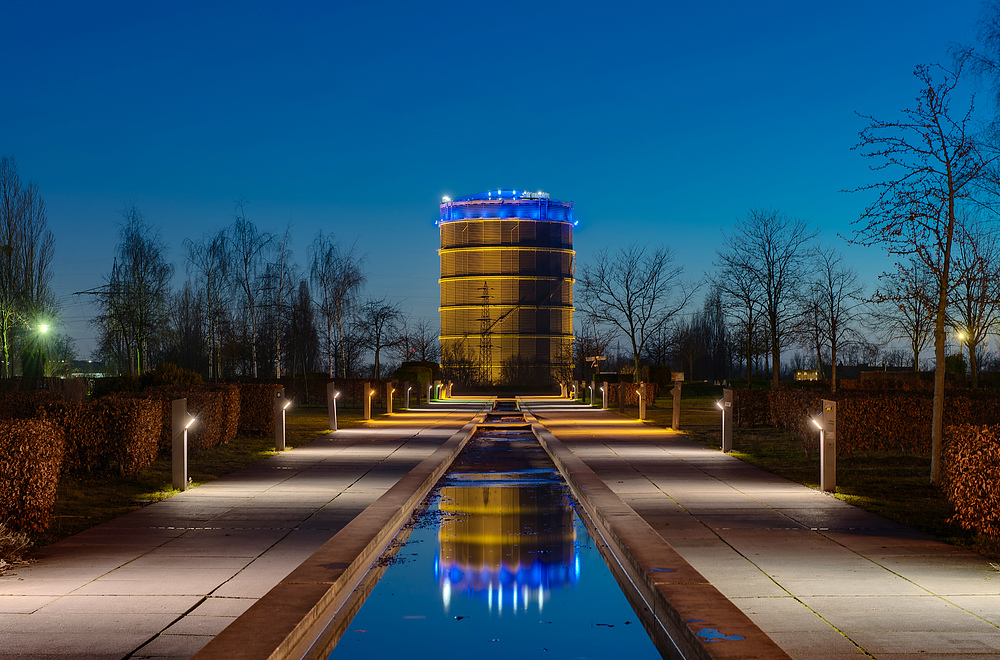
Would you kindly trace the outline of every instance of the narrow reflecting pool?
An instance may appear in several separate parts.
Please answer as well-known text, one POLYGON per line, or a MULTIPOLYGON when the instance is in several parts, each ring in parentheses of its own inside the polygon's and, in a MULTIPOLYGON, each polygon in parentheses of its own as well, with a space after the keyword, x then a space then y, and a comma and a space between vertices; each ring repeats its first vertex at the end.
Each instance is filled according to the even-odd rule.
POLYGON ((435 658, 456 654, 477 660, 489 658, 656 658, 660 657, 577 515, 567 487, 529 431, 525 430, 488 429, 479 431, 428 500, 428 506, 409 523, 410 536, 392 555, 382 558, 387 570, 342 636, 329 658, 435 658))

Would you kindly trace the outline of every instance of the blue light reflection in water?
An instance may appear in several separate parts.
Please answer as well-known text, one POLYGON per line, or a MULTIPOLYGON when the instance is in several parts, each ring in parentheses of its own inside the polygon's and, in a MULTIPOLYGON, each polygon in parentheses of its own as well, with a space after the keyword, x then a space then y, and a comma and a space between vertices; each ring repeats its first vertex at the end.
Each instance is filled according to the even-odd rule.
POLYGON ((660 657, 579 520, 564 484, 553 471, 529 471, 517 473, 464 474, 445 478, 428 509, 329 657, 334 658, 436 658, 456 654, 478 660, 521 658, 595 658, 626 657, 632 660, 660 657))

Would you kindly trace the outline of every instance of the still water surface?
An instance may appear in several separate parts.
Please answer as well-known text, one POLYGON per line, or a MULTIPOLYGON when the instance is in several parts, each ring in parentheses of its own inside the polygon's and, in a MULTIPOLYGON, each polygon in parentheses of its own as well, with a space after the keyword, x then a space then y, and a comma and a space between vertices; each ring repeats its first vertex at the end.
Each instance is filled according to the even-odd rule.
MULTIPOLYGON (((620 657, 635 660, 660 657, 578 517, 565 484, 554 468, 541 466, 537 456, 517 469, 481 471, 482 453, 447 475, 431 496, 428 507, 414 518, 413 530, 329 657, 334 659, 423 658, 455 656, 477 660, 523 658, 602 659, 620 657)), ((476 437, 478 443, 492 443, 492 449, 540 451, 533 439, 494 430, 476 437)))

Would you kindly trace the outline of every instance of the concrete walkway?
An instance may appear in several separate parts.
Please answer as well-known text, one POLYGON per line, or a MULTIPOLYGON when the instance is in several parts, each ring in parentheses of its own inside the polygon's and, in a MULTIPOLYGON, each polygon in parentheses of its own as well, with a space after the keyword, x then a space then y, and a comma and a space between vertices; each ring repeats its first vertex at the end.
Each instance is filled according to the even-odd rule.
POLYGON ((463 426, 484 404, 455 402, 439 403, 318 438, 313 442, 46 547, 37 561, 0 576, 0 658, 97 660, 189 658, 377 498, 463 426))
POLYGON ((913 530, 868 513, 827 495, 765 472, 722 453, 685 439, 683 435, 556 398, 525 401, 541 423, 581 458, 697 570, 735 604, 792 657, 807 660, 862 658, 1000 658, 1000 568, 978 555, 936 541, 913 530))

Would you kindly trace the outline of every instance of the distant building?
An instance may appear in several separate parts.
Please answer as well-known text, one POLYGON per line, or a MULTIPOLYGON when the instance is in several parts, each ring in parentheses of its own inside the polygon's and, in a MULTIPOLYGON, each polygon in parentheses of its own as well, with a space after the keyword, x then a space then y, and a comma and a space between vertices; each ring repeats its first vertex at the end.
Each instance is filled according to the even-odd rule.
POLYGON ((573 203, 551 199, 547 193, 518 190, 497 190, 453 199, 445 198, 440 205, 441 325, 442 366, 463 374, 470 384, 505 385, 544 384, 568 378, 572 366, 574 257, 573 242, 573 203))

